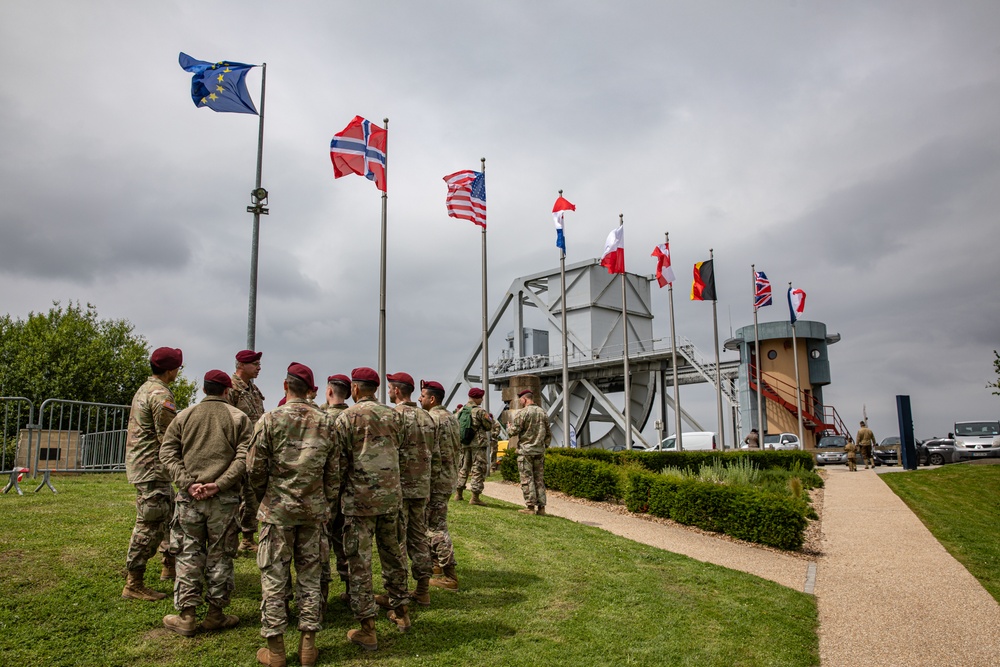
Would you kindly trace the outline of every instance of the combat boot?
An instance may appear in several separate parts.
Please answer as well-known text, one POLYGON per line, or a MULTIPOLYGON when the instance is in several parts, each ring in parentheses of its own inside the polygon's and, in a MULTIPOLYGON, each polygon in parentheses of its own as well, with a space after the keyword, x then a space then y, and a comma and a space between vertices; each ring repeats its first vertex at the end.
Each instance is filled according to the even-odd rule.
POLYGON ((428 585, 437 587, 442 589, 454 591, 458 591, 458 582, 454 566, 448 566, 443 569, 442 574, 431 578, 428 585))
POLYGON ((195 607, 187 607, 182 609, 179 615, 174 614, 163 616, 163 624, 165 628, 186 637, 194 637, 196 629, 195 607))
POLYGON ((435 575, 440 575, 444 572, 443 571, 439 565, 435 564, 434 563, 432 570, 432 574, 435 575))
POLYGON ((429 578, 423 578, 418 580, 417 581, 417 586, 411 597, 419 605, 423 607, 430 607, 429 582, 429 578))
POLYGON ((207 631, 212 631, 226 629, 234 627, 239 623, 239 619, 236 615, 225 614, 222 608, 210 603, 208 613, 200 625, 200 629, 207 631))
POLYGON ((238 547, 238 551, 242 551, 256 553, 258 549, 257 544, 253 541, 253 532, 244 532, 241 542, 238 547))
POLYGON ((480 494, 477 492, 472 492, 472 496, 469 502, 470 505, 485 506, 486 504, 480 500, 480 494))
POLYGON ((538 506, 535 511, 536 516, 547 516, 544 506, 538 506))
POLYGON ((408 613, 408 608, 405 604, 401 606, 390 610, 387 615, 389 619, 394 622, 401 633, 407 633, 411 628, 411 622, 408 613))
POLYGON ((348 640, 358 645, 363 649, 367 651, 375 651, 378 647, 377 638, 375 628, 375 619, 373 618, 367 618, 361 621, 361 630, 353 629, 348 631, 347 636, 348 640))
POLYGON ((388 610, 390 610, 392 607, 389 600, 389 596, 385 594, 374 595, 374 600, 377 605, 381 608, 388 610))
POLYGON ((535 510, 534 506, 529 505, 522 509, 519 509, 518 512, 524 514, 535 514, 535 510))
POLYGON ((300 636, 299 649, 299 656, 300 664, 304 667, 311 667, 315 666, 318 656, 318 652, 315 641, 315 631, 303 631, 300 636))
POLYGON ((163 581, 171 581, 175 580, 176 574, 175 566, 172 564, 168 565, 164 564, 161 569, 160 580, 163 581))
POLYGON ((134 599, 148 601, 160 601, 168 596, 165 594, 147 587, 144 583, 145 568, 141 570, 131 570, 127 571, 127 581, 122 593, 122 597, 128 599, 134 599))
POLYGON ((460 488, 456 490, 454 499, 458 501, 462 501, 463 499, 463 493, 464 489, 460 488))
POLYGON ((267 638, 268 647, 264 648, 260 648, 257 653, 257 661, 261 664, 271 667, 286 667, 286 656, 283 635, 267 638))

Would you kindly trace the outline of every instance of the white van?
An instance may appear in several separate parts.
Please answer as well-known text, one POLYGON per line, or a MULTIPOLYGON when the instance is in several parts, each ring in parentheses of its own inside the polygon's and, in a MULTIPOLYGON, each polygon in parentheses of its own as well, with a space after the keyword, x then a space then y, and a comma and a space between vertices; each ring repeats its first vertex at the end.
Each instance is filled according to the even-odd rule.
MULTIPOLYGON (((718 449, 716 433, 712 432, 682 432, 682 440, 681 445, 684 451, 697 451, 714 450, 718 449)), ((676 435, 672 435, 662 440, 661 444, 657 449, 664 451, 677 451, 676 442, 676 435)))

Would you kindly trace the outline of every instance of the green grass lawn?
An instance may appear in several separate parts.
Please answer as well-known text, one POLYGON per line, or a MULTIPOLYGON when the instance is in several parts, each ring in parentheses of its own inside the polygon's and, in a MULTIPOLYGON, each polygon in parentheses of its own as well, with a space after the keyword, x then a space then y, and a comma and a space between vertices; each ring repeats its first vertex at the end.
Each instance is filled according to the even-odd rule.
MULTIPOLYGON (((377 622, 380 650, 365 655, 344 636, 356 623, 345 606, 333 602, 317 639, 321 664, 450 665, 721 665, 819 665, 815 598, 755 577, 637 544, 600 530, 552 517, 523 516, 514 506, 488 499, 485 509, 453 502, 450 516, 461 588, 457 594, 432 588, 432 607, 412 612, 413 630, 404 636, 382 615, 377 622)), ((121 474, 55 478, 59 492, 0 496, 0 663, 7 665, 255 665, 255 649, 265 644, 259 635, 259 576, 253 559, 237 559, 235 596, 228 611, 242 618, 234 630, 186 639, 163 630, 161 616, 174 611, 169 599, 153 603, 121 599, 124 555, 134 519, 134 493, 121 474)), ((288 631, 289 664, 297 664, 298 632, 288 631)), ((170 585, 155 581, 154 587, 167 593, 170 585)))
POLYGON ((1000 524, 1000 465, 950 465, 935 469, 883 474, 882 478, 921 520, 944 547, 975 576, 991 595, 1000 602, 1000 540, 997 535, 1000 524))

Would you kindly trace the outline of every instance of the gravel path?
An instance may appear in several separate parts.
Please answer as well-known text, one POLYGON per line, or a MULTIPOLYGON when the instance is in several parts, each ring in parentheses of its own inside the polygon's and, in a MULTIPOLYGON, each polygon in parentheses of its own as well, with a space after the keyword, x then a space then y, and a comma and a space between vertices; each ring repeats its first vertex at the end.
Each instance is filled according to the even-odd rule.
MULTIPOLYGON (((826 468, 822 508, 822 536, 818 554, 791 554, 720 537, 667 522, 638 517, 613 506, 549 494, 547 513, 606 530, 628 539, 755 575, 816 596, 820 621, 819 636, 822 667, 1000 666, 1000 606, 967 570, 946 551, 898 497, 869 469, 851 473, 838 466, 826 468)), ((522 494, 518 485, 488 482, 483 494, 523 506, 522 494)))

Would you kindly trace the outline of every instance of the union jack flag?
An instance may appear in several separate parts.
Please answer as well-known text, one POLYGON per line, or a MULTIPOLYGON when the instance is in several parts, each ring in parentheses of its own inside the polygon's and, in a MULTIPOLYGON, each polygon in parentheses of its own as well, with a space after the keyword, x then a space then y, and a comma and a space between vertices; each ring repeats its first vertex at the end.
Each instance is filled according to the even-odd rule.
POLYGON ((755 271, 755 310, 765 306, 772 305, 772 290, 770 282, 763 271, 755 271))
POLYGON ((377 188, 381 191, 386 192, 386 153, 387 131, 360 116, 356 116, 342 132, 335 134, 330 147, 335 179, 350 174, 362 175, 375 182, 377 188))
POLYGON ((463 170, 443 177, 448 187, 448 192, 446 198, 446 208, 450 217, 468 220, 484 228, 486 227, 486 200, 485 173, 468 170, 463 170))

